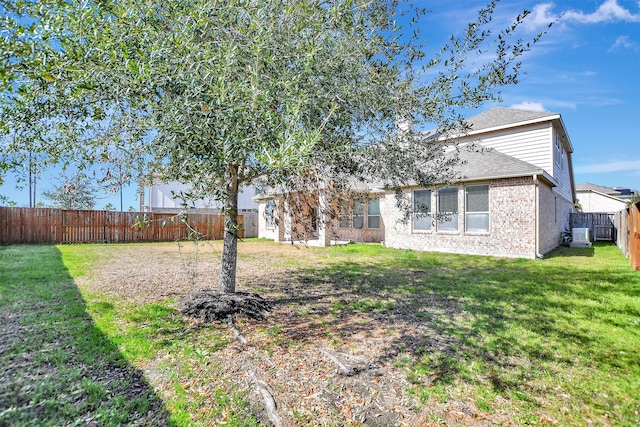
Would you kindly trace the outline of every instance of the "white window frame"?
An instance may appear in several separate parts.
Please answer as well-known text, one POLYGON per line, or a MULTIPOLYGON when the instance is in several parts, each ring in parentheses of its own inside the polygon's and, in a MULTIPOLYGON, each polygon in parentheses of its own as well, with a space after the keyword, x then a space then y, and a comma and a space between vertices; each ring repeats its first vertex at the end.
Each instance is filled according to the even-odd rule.
POLYGON ((269 229, 275 229, 275 217, 277 210, 275 200, 271 199, 266 202, 265 210, 266 228, 269 229))
POLYGON ((367 198, 367 211, 366 216, 367 216, 366 220, 367 228, 370 229, 380 229, 381 224, 380 203, 380 198, 367 198), (371 219, 376 217, 378 221, 378 225, 374 227, 371 224, 371 219), (372 209, 372 201, 374 209, 377 205, 377 212, 371 213, 372 209))
POLYGON ((354 199, 347 200, 343 199, 338 202, 338 219, 340 228, 351 228, 360 230, 365 229, 381 229, 380 199, 378 198, 359 197, 354 199), (370 227, 370 218, 374 218, 378 217, 378 227, 370 227), (371 214, 370 212, 373 207, 369 204, 373 201, 377 201, 377 213, 371 214))
POLYGON ((458 187, 443 187, 438 189, 437 196, 437 215, 438 219, 437 224, 437 231, 448 232, 459 232, 459 202, 458 187), (441 205, 441 195, 445 193, 455 194, 456 204, 456 211, 443 211, 441 205), (455 223, 455 227, 451 225, 455 223))
POLYGON ((490 209, 490 202, 489 198, 490 188, 488 184, 481 184, 477 185, 470 185, 465 187, 465 233, 481 233, 486 234, 490 232, 490 224, 491 220, 490 209), (468 199, 469 195, 469 189, 480 188, 481 187, 486 187, 487 207, 487 211, 470 211, 470 204, 468 199), (468 219, 470 215, 481 215, 486 216, 487 220, 487 229, 469 229, 469 224, 472 222, 468 219))
POLYGON ((431 232, 432 206, 432 191, 427 189, 418 189, 413 191, 412 195, 413 207, 412 230, 414 232, 423 232, 421 233, 431 232), (427 207, 417 206, 417 200, 416 193, 423 193, 428 195, 427 199, 429 203, 427 207))
POLYGON ((367 198, 357 198, 352 201, 352 227, 355 229, 364 229, 366 224, 366 208, 365 210, 366 202, 367 198), (361 218, 361 224, 359 223, 361 218))
POLYGON ((338 202, 339 218, 339 228, 350 228, 351 224, 351 199, 342 199, 338 202))
POLYGON ((556 165, 558 165, 560 170, 562 170, 563 150, 562 143, 557 133, 555 134, 554 151, 554 161, 556 165))

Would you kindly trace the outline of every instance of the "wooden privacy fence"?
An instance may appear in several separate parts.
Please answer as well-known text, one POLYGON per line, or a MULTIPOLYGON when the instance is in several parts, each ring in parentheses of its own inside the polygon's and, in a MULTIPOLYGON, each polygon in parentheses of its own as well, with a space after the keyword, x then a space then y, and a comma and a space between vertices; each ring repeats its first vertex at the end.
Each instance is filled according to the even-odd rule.
MULTIPOLYGON (((191 229, 175 214, 76 210, 65 210, 49 208, 28 208, 0 207, 0 243, 101 243, 184 240, 190 237, 191 229)), ((202 239, 219 239, 223 237, 224 215, 191 213, 185 217, 189 226, 198 231, 202 239)), ((244 215, 239 215, 240 225, 244 220, 244 215)), ((238 234, 243 238, 243 230, 238 234)))
POLYGON ((592 240, 598 240, 615 241, 616 233, 614 223, 614 214, 602 213, 587 213, 575 212, 570 214, 570 229, 577 228, 589 228, 592 240))
POLYGON ((636 202, 628 207, 628 208, 617 213, 614 220, 618 225, 617 244, 624 255, 629 258, 631 267, 636 270, 640 270, 640 202, 636 202))

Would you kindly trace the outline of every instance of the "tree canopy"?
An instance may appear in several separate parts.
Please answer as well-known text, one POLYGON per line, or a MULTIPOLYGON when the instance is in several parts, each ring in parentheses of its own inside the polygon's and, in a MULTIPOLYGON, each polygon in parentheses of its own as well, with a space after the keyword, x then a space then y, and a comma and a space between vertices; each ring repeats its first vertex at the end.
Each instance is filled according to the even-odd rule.
POLYGON ((94 208, 96 203, 96 189, 87 178, 80 175, 75 175, 74 177, 65 180, 58 185, 54 185, 52 189, 43 192, 43 196, 47 199, 51 201, 54 207, 62 209, 90 210, 94 208))
POLYGON ((392 188, 412 181, 426 185, 449 179, 455 157, 442 161, 444 147, 410 130, 398 131, 397 119, 410 120, 418 130, 425 122, 437 128, 441 137, 465 127, 458 109, 478 106, 499 97, 499 87, 516 83, 521 69, 517 60, 541 36, 524 43, 513 34, 528 12, 516 17, 512 25, 497 33, 490 31, 494 2, 483 8, 460 36, 455 36, 433 57, 427 59, 419 31, 425 12, 410 5, 386 0, 194 0, 48 1, 0 0, 4 13, 1 22, 0 95, 1 171, 23 164, 26 153, 46 154, 47 161, 81 168, 100 163, 108 181, 114 170, 126 170, 130 178, 155 176, 191 184, 197 194, 212 195, 224 203, 226 219, 221 291, 234 292, 238 189, 256 183, 281 188, 330 188, 327 184, 376 175, 392 188), (424 163, 435 160, 438 166, 425 172, 424 163))

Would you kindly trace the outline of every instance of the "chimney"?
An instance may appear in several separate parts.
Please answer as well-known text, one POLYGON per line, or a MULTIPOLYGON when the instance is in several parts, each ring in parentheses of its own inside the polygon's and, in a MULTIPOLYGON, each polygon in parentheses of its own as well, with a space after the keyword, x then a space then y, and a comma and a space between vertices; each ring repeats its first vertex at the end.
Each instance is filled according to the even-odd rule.
POLYGON ((405 134, 414 131, 414 120, 411 114, 405 114, 401 115, 396 115, 396 131, 400 134, 405 134))

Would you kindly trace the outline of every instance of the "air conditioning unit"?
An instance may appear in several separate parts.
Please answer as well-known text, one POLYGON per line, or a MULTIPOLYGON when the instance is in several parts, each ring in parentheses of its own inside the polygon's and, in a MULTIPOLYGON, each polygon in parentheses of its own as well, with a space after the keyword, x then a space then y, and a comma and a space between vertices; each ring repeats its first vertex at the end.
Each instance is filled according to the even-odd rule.
POLYGON ((572 241, 570 245, 572 247, 587 248, 591 248, 590 232, 589 228, 572 228, 572 241))

